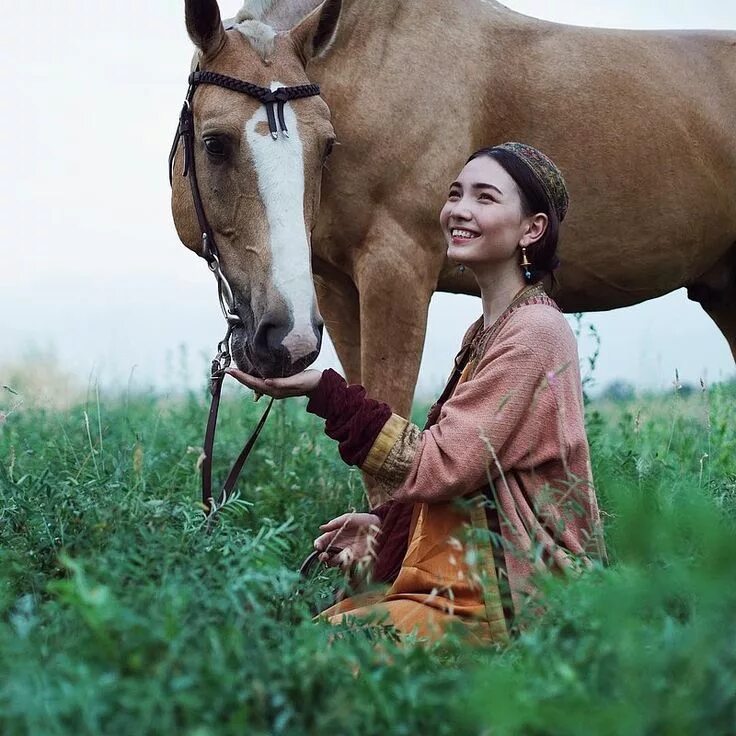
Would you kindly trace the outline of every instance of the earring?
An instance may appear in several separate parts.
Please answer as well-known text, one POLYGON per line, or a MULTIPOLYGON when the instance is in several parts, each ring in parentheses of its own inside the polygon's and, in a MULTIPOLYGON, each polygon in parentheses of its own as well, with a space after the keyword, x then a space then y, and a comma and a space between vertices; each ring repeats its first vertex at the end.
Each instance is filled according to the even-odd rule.
POLYGON ((521 245, 522 260, 520 265, 524 272, 524 276, 526 281, 530 281, 531 277, 531 273, 529 267, 532 265, 529 261, 527 257, 526 246, 521 245))
POLYGON ((465 266, 463 264, 459 264, 457 267, 457 269, 458 273, 463 274, 465 270, 465 266))

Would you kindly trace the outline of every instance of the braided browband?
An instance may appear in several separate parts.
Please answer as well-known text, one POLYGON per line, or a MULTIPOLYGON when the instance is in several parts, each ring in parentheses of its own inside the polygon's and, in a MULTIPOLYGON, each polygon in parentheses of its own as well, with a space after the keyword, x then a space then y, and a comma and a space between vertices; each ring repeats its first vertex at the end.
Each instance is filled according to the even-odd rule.
POLYGON ((275 140, 278 136, 276 121, 277 115, 280 131, 288 138, 288 131, 284 116, 284 107, 286 102, 290 100, 320 95, 319 85, 309 84, 287 87, 282 87, 272 90, 248 82, 210 71, 195 71, 189 75, 190 92, 187 96, 190 100, 198 84, 209 84, 219 86, 240 93, 245 94, 263 103, 266 108, 270 132, 275 140), (276 105, 276 114, 274 114, 274 105, 276 105))

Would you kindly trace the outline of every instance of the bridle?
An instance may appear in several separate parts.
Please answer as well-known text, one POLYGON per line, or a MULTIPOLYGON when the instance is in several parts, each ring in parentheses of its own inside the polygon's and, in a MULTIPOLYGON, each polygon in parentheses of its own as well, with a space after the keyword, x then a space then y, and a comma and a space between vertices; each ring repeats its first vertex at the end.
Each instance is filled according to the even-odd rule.
POLYGON ((169 182, 173 185, 174 161, 181 139, 184 144, 184 163, 182 175, 188 177, 195 211, 201 234, 201 257, 205 259, 217 282, 219 303, 227 325, 225 336, 218 344, 216 356, 213 360, 210 379, 212 399, 205 434, 201 470, 203 507, 208 518, 226 502, 265 423, 273 404, 272 398, 254 431, 231 468, 216 503, 212 493, 212 458, 219 405, 225 372, 231 363, 230 341, 234 327, 243 323, 233 309, 233 292, 221 268, 219 253, 213 233, 206 216, 196 176, 194 149, 194 120, 192 106, 194 95, 199 85, 206 84, 218 86, 252 97, 265 105, 271 137, 276 140, 280 134, 289 137, 283 110, 287 101, 320 95, 319 85, 310 84, 279 88, 272 90, 241 80, 213 72, 196 70, 190 74, 188 91, 180 114, 178 126, 169 156, 169 182))

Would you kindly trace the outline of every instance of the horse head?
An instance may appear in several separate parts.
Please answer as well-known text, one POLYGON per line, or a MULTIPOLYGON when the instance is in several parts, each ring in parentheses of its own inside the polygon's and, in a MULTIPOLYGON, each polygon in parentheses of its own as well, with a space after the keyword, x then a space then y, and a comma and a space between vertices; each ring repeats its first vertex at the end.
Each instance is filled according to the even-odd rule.
MULTIPOLYGON (((273 134, 273 117, 260 100, 217 85, 201 85, 192 99, 194 165, 204 213, 217 245, 219 265, 232 293, 230 311, 239 319, 232 332, 232 357, 241 369, 267 377, 292 375, 314 362, 320 350, 323 324, 317 304, 311 269, 311 234, 319 206, 322 168, 335 140, 328 107, 318 95, 292 100, 282 106, 282 119, 289 131, 273 134)), ((186 0, 186 27, 196 49, 193 68, 225 75, 269 90, 308 84, 304 66, 330 46, 341 4, 329 0, 288 31, 278 31, 241 13, 229 29, 225 29, 216 0, 186 0)), ((202 255, 202 237, 191 189, 184 175, 184 147, 179 144, 173 166, 172 210, 177 233, 186 247, 202 255)))

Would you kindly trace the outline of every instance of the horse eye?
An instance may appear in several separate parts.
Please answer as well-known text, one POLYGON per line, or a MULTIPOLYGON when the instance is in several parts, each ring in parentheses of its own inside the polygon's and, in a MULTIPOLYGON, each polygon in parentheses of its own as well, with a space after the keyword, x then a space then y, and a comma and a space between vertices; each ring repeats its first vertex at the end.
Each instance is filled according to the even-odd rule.
POLYGON ((214 157, 224 157, 226 152, 225 146, 222 140, 217 137, 205 137, 204 142, 205 148, 208 154, 214 157))

